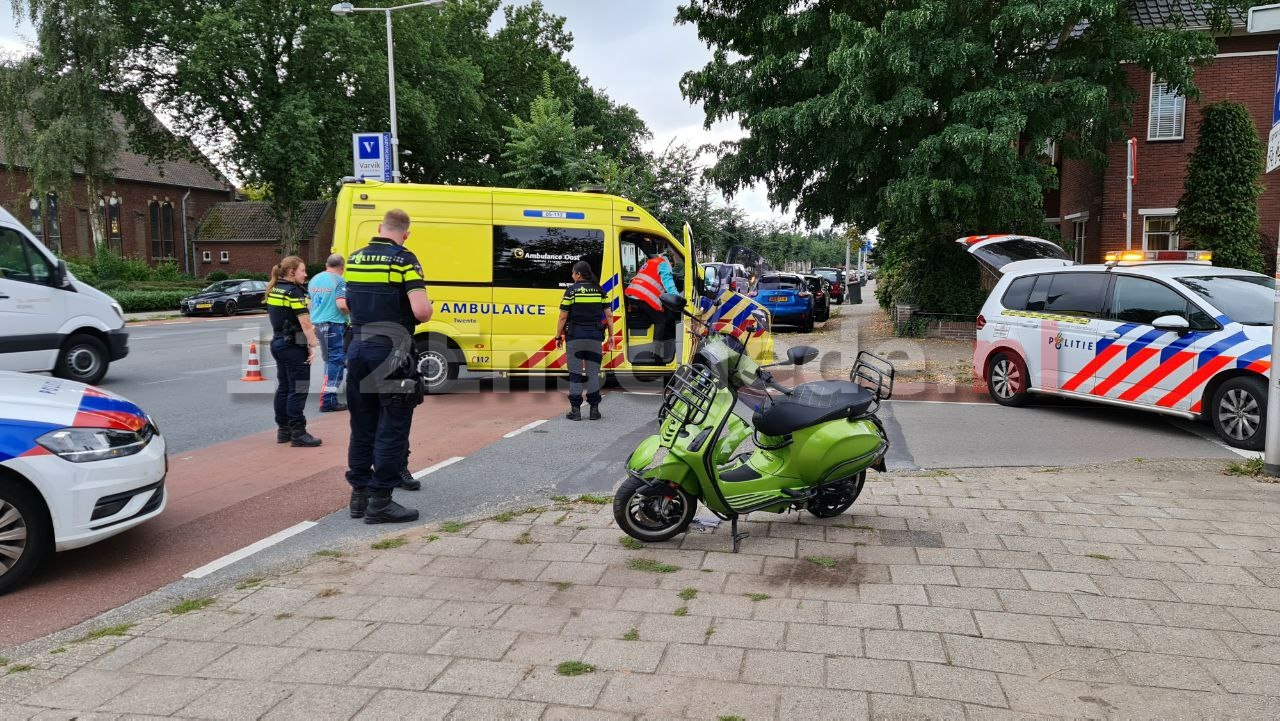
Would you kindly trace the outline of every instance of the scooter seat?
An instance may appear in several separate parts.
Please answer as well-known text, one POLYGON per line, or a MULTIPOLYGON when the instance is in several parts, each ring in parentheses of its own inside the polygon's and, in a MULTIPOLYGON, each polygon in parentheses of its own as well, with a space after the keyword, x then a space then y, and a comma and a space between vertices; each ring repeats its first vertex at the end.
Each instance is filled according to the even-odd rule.
POLYGON ((770 436, 783 436, 805 428, 838 419, 855 417, 864 413, 874 402, 876 396, 869 390, 851 381, 815 381, 797 386, 791 395, 776 400, 772 406, 754 415, 753 423, 758 432, 770 436))

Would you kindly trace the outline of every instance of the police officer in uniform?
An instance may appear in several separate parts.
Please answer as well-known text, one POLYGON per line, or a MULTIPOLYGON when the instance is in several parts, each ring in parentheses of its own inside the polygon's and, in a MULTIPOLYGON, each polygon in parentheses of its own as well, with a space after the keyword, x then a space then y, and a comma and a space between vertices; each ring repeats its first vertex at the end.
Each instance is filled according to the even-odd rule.
POLYGON ((570 420, 581 420, 580 408, 583 401, 583 388, 585 384, 590 420, 602 418, 599 409, 601 380, 600 375, 604 338, 613 336, 613 322, 607 299, 596 280, 589 263, 579 260, 572 268, 573 284, 566 291, 562 300, 557 332, 557 345, 566 345, 567 364, 570 375, 570 388, 568 397, 571 407, 566 417, 570 420))
POLYGON ((310 365, 314 358, 317 340, 309 314, 305 264, 299 256, 288 256, 272 268, 265 301, 273 335, 269 350, 277 364, 278 384, 274 399, 275 418, 278 428, 277 443, 290 443, 295 447, 313 447, 321 445, 321 441, 307 432, 304 410, 310 383, 310 365))
POLYGON ((351 431, 346 478, 351 486, 350 515, 370 524, 408 522, 418 519, 419 511, 405 508, 392 500, 392 491, 400 482, 400 472, 405 466, 412 412, 423 399, 415 370, 412 333, 417 323, 429 321, 434 311, 426 290, 422 269, 415 255, 403 247, 409 235, 410 219, 405 211, 393 208, 385 214, 376 238, 349 257, 346 270, 346 304, 350 311, 352 339, 347 355, 347 396, 351 431))

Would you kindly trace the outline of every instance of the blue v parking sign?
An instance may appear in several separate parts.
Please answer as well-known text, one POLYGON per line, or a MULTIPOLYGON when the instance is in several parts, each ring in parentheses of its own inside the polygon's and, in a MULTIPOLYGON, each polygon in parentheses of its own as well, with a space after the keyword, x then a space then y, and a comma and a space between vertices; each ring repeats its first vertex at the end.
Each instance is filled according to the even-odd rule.
POLYGON ((392 181, 392 165, 390 157, 391 138, 389 133, 354 133, 353 138, 353 173, 357 178, 382 180, 388 182, 392 181))

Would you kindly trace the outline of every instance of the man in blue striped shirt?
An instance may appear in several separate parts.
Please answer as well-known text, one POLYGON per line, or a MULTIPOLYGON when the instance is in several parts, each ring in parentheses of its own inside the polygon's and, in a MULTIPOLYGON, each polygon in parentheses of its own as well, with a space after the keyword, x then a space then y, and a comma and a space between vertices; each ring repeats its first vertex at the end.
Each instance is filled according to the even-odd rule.
POLYGON ((343 347, 343 336, 349 319, 338 301, 345 298, 346 282, 343 275, 345 261, 342 255, 334 254, 327 259, 325 272, 317 274, 309 283, 308 292, 310 297, 311 317, 315 327, 325 368, 324 384, 322 388, 320 412, 346 411, 348 406, 340 400, 338 393, 342 384, 345 368, 345 353, 343 347))

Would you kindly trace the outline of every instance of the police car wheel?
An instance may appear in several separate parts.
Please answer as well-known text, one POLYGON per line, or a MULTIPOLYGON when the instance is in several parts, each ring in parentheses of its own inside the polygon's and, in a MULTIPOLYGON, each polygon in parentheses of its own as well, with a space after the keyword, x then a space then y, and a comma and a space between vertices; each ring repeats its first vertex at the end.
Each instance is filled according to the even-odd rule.
POLYGON ((10 478, 0 475, 0 594, 4 594, 17 586, 28 577, 47 553, 51 545, 51 533, 43 505, 36 494, 25 486, 10 478))
POLYGON ((1025 363, 1015 354, 997 353, 988 364, 986 381, 990 395, 998 404, 1015 407, 1024 405, 1028 401, 1027 386, 1027 374, 1025 363))
POLYGON ((81 383, 92 385, 100 381, 106 373, 109 362, 108 351, 102 342, 90 335, 77 334, 68 339, 60 352, 54 372, 56 376, 81 383))
POLYGON ((1266 385, 1260 378, 1246 376, 1229 379, 1215 390, 1212 401, 1212 423, 1216 432, 1225 442, 1234 447, 1249 450, 1262 450, 1264 446, 1267 408, 1266 385))
POLYGON ((429 393, 438 393, 447 390, 449 383, 457 378, 463 359, 458 351, 444 343, 433 339, 419 345, 418 371, 429 393))

